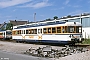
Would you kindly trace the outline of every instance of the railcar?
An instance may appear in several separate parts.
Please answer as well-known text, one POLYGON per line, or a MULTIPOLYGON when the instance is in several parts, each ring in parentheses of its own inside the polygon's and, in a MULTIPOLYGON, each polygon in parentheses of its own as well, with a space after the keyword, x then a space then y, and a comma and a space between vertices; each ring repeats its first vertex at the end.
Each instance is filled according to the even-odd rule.
POLYGON ((0 31, 0 39, 1 41, 4 37, 4 32, 6 31, 0 31))
POLYGON ((12 31, 10 30, 3 30, 5 31, 0 31, 0 38, 1 40, 10 39, 12 38, 12 31))
POLYGON ((34 42, 41 43, 46 43, 61 44, 73 44, 82 42, 84 39, 82 37, 82 27, 81 23, 77 22, 73 22, 59 21, 47 21, 43 22, 36 22, 34 23, 21 25, 13 26, 12 35, 12 39, 17 41, 18 42, 33 42, 36 43, 34 42))

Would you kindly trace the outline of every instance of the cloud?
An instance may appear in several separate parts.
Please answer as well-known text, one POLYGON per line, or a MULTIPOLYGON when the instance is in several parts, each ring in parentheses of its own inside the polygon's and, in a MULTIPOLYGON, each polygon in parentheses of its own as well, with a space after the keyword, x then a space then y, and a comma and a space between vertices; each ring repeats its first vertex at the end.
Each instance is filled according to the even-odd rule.
POLYGON ((61 8, 56 8, 50 10, 61 10, 66 8, 64 7, 59 7, 61 8))
POLYGON ((45 15, 40 15, 41 17, 45 17, 45 15))
POLYGON ((4 1, 0 1, 0 8, 4 8, 14 6, 18 6, 19 4, 19 7, 29 7, 36 8, 40 8, 48 6, 51 6, 53 4, 48 3, 48 0, 2 0, 4 1))
POLYGON ((90 3, 90 1, 87 1, 87 3, 90 3))
POLYGON ((0 1, 0 7, 3 8, 13 6, 26 3, 32 1, 30 0, 2 0, 4 1, 0 1))
POLYGON ((76 5, 71 7, 78 8, 83 6, 76 5))
POLYGON ((62 7, 59 9, 64 9, 66 7, 62 7))
POLYGON ((18 6, 21 7, 31 7, 37 9, 35 8, 40 8, 48 6, 52 6, 52 4, 48 3, 48 0, 44 0, 40 2, 38 1, 39 2, 34 1, 31 3, 29 3, 23 6, 18 6))
POLYGON ((66 5, 71 1, 69 0, 67 0, 62 4, 66 5))
POLYGON ((11 18, 13 16, 4 16, 7 18, 11 18))
POLYGON ((13 12, 14 12, 18 9, 14 9, 13 12))
POLYGON ((1 14, 0 17, 1 19, 1 14))

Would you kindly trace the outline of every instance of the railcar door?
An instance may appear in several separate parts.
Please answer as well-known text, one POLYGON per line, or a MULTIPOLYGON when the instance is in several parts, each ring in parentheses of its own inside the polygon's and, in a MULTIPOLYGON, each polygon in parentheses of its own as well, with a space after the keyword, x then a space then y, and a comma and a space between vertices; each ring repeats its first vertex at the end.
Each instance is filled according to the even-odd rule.
POLYGON ((3 34, 3 39, 7 38, 6 37, 6 31, 4 31, 3 34))
POLYGON ((42 29, 40 27, 38 30, 38 40, 42 40, 42 29))
POLYGON ((25 40, 26 30, 21 30, 22 40, 25 40))

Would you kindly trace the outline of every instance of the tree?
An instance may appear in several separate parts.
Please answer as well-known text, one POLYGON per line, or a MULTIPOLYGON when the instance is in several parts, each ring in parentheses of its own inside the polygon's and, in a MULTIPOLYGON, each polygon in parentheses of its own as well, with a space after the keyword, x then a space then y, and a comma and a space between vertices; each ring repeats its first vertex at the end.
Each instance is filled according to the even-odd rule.
POLYGON ((53 17, 54 19, 58 19, 58 17, 56 16, 53 17))
POLYGON ((44 21, 47 21, 52 20, 49 18, 44 21))
POLYGON ((66 17, 69 18, 73 16, 69 15, 66 17))
POLYGON ((6 30, 12 30, 13 24, 12 23, 8 23, 6 27, 6 30))
POLYGON ((5 27, 2 27, 1 30, 6 30, 5 27))

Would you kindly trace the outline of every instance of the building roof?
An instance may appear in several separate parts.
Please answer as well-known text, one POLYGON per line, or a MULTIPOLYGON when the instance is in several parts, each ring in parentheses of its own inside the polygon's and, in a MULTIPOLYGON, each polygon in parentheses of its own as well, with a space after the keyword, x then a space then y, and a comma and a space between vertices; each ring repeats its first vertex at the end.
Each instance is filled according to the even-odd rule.
MULTIPOLYGON (((77 18, 89 17, 88 16, 90 17, 90 13, 82 13, 82 14, 71 16, 72 15, 65 16, 57 19, 55 20, 67 20, 77 18)), ((48 21, 52 21, 56 19, 46 19, 47 20, 38 21, 36 22, 41 22, 48 21)))
POLYGON ((0 29, 6 24, 8 24, 4 22, 3 24, 0 24, 0 29))
POLYGON ((14 20, 10 20, 10 23, 14 24, 13 25, 13 26, 26 24, 28 23, 28 21, 24 21, 14 20))

